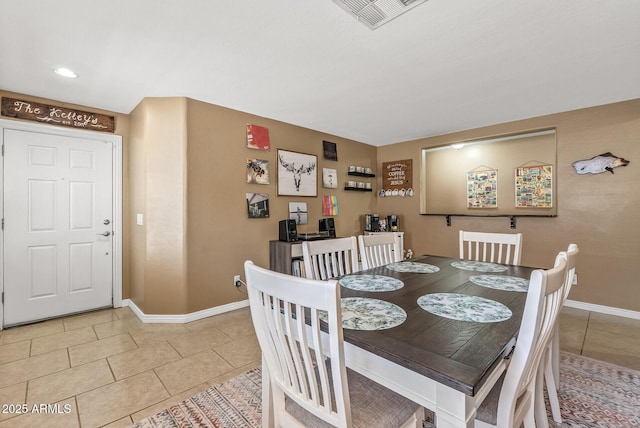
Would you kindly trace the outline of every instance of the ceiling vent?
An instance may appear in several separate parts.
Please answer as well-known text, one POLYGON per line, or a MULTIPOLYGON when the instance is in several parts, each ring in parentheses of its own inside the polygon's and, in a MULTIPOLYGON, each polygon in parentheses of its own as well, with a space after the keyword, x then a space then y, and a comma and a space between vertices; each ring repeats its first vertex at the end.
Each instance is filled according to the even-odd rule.
POLYGON ((333 1, 354 16, 361 22, 369 28, 373 30, 388 22, 427 0, 335 0, 333 1))

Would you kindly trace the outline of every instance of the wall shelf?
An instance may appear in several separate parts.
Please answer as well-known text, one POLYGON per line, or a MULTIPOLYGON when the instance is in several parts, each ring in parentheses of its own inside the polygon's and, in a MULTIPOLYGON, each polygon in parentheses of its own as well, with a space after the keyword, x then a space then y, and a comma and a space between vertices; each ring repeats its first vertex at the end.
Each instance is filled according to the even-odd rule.
POLYGON ((345 186, 344 189, 344 190, 351 191, 361 191, 370 192, 374 189, 368 188, 362 188, 345 186))
POLYGON ((369 177, 375 177, 375 174, 366 173, 358 172, 348 172, 347 174, 352 176, 369 177))

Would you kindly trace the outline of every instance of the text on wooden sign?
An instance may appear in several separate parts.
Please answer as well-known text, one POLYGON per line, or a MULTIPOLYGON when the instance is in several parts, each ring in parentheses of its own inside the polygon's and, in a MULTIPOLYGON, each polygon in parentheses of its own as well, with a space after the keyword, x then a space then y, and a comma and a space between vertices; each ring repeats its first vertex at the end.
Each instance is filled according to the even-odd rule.
POLYGON ((6 97, 2 97, 1 110, 2 116, 32 121, 76 128, 80 128, 108 132, 114 132, 115 128, 115 117, 107 115, 60 107, 6 97))

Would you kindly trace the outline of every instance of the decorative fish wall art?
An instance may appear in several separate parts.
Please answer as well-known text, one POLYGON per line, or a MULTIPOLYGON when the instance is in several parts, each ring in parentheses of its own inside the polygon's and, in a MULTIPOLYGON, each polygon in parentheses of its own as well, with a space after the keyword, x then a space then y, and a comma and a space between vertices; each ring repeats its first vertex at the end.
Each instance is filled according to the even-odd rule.
POLYGON ((614 173, 613 169, 622 166, 626 166, 631 162, 622 158, 615 156, 611 152, 607 152, 594 157, 590 159, 575 161, 572 164, 578 174, 585 174, 589 173, 594 174, 602 173, 608 171, 614 173))

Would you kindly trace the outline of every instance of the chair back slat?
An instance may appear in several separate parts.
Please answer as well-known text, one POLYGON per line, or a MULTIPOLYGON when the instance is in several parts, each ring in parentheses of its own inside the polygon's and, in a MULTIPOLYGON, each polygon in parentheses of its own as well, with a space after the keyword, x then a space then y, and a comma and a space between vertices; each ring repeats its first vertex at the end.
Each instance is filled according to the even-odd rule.
POLYGON ((385 265, 394 262, 401 261, 403 256, 397 236, 392 233, 384 233, 386 234, 368 235, 358 235, 358 245, 363 269, 367 269, 385 265))
POLYGON ((358 270, 356 237, 352 237, 312 241, 303 241, 302 245, 303 259, 307 279, 326 280, 351 273, 358 270))
POLYGON ((519 265, 521 260, 522 233, 518 233, 514 234, 477 232, 465 231, 461 230, 459 233, 459 257, 462 259, 505 264, 519 265))

